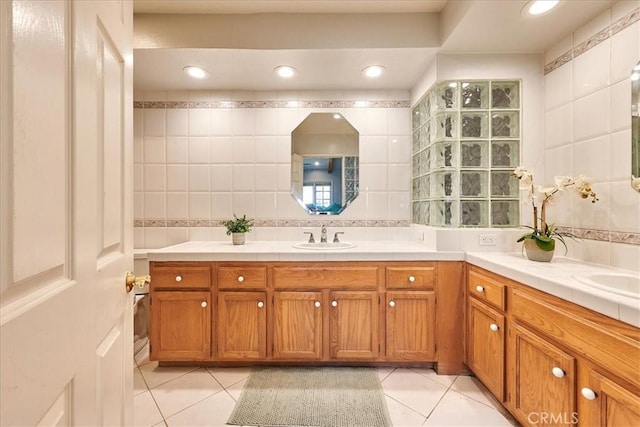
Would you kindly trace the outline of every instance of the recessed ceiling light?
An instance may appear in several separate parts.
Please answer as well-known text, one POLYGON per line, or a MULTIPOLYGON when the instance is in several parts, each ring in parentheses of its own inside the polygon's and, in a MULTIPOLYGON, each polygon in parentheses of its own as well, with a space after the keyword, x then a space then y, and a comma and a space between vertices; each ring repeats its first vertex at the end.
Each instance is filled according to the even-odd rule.
POLYGON ((556 6, 559 2, 559 0, 532 0, 527 3, 523 9, 523 15, 525 11, 531 15, 540 15, 545 13, 549 11, 556 6))
POLYGON ((184 72, 191 77, 199 79, 203 79, 208 77, 209 73, 204 69, 196 66, 187 66, 183 68, 184 72))
POLYGON ((279 66, 274 69, 274 71, 279 77, 284 78, 290 78, 294 76, 297 72, 293 67, 287 66, 279 66))
POLYGON ((333 113, 333 118, 336 119, 340 119, 342 116, 340 114, 336 113, 334 115, 333 113))
POLYGON ((385 67, 378 65, 371 65, 362 70, 366 77, 371 78, 376 78, 380 76, 384 73, 385 69, 385 67))

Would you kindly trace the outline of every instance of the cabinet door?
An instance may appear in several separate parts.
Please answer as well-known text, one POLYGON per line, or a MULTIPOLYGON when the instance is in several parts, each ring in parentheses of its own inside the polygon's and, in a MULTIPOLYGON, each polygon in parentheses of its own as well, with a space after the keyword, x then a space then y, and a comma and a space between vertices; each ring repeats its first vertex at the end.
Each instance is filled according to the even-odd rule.
POLYGON ((435 293, 430 291, 393 291, 387 292, 386 301, 386 353, 388 359, 400 361, 432 361, 436 360, 435 341, 435 293))
POLYGON ((575 391, 577 382, 575 372, 575 359, 560 349, 515 322, 509 329, 508 374, 508 404, 513 414, 524 425, 555 425, 573 421, 576 415, 576 406, 575 391))
POLYGON ((637 384, 634 392, 612 379, 594 369, 589 369, 586 382, 580 385, 579 392, 579 422, 581 426, 605 426, 609 427, 630 426, 640 426, 640 402, 639 387, 637 384))
POLYGON ((188 361, 209 359, 211 351, 211 319, 210 292, 190 291, 158 291, 151 294, 151 311, 150 338, 151 342, 150 359, 155 360, 188 361))
POLYGON ((273 307, 274 322, 273 339, 273 358, 278 359, 300 359, 307 360, 320 359, 322 355, 322 292, 275 292, 273 307))
POLYGON ((504 316, 496 311, 470 297, 467 308, 467 365, 482 382, 501 402, 504 398, 504 316))
POLYGON ((331 303, 329 320, 330 336, 330 357, 338 359, 375 359, 379 353, 378 293, 374 291, 335 291, 330 294, 331 303))
POLYGON ((262 292, 220 292, 218 296, 217 327, 217 346, 218 358, 228 360, 261 359, 266 358, 266 294, 262 292))

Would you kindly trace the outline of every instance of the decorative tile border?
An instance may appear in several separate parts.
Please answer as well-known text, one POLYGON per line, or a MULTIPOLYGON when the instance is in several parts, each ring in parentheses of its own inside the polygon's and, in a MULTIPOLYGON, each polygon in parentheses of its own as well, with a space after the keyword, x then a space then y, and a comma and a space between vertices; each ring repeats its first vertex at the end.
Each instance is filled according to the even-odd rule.
MULTIPOLYGON (((255 227, 318 227, 321 223, 329 227, 409 227, 412 221, 406 220, 349 220, 327 219, 321 219, 297 220, 284 219, 282 220, 257 219, 254 222, 255 227)), ((167 220, 155 219, 149 219, 145 220, 137 219, 134 222, 134 227, 146 228, 185 227, 222 227, 219 220, 177 220, 171 219, 167 220)))
POLYGON ((620 19, 616 21, 608 27, 594 35, 571 50, 563 54, 559 57, 550 62, 544 66, 544 75, 548 74, 575 58, 631 25, 640 20, 640 8, 637 9, 620 19))
POLYGON ((382 100, 356 101, 326 101, 311 101, 134 101, 133 105, 135 109, 246 109, 269 108, 317 108, 321 109, 325 108, 329 109, 342 108, 410 108, 410 100, 394 100, 390 101, 382 100))
POLYGON ((640 245, 640 233, 628 232, 621 232, 590 229, 585 229, 566 227, 558 227, 558 231, 563 232, 570 232, 580 239, 616 243, 620 243, 634 245, 640 245))

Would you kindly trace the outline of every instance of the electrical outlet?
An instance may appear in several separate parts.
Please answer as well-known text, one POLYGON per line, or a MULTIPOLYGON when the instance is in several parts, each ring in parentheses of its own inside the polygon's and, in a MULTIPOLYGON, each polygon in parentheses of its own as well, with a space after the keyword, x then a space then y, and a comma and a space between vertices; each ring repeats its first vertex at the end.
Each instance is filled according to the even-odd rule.
POLYGON ((479 245, 483 246, 496 245, 496 234, 480 234, 479 237, 479 245))

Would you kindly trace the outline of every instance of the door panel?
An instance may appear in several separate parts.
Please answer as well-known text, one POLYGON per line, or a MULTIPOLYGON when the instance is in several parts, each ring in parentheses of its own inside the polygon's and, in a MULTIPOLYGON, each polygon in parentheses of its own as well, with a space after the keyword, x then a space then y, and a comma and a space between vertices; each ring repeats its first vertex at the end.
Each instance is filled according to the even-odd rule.
POLYGON ((0 137, 0 160, 2 168, 0 206, 0 280, 1 307, 0 324, 0 419, 4 425, 34 425, 40 423, 52 425, 128 425, 131 421, 133 344, 132 331, 133 296, 126 293, 124 283, 125 271, 132 269, 132 85, 131 80, 132 2, 94 1, 25 1, 0 1, 0 137))
POLYGON ((321 292, 275 292, 273 305, 274 319, 273 355, 274 359, 320 359, 322 355, 322 311, 321 306, 322 296, 321 292))
POLYGON ((228 360, 261 359, 266 358, 266 292, 219 292, 218 297, 218 328, 217 341, 219 358, 228 360))
POLYGON ((435 342, 435 293, 430 291, 389 291, 387 295, 387 324, 386 353, 388 358, 396 360, 421 361, 434 361, 436 357, 435 342))

